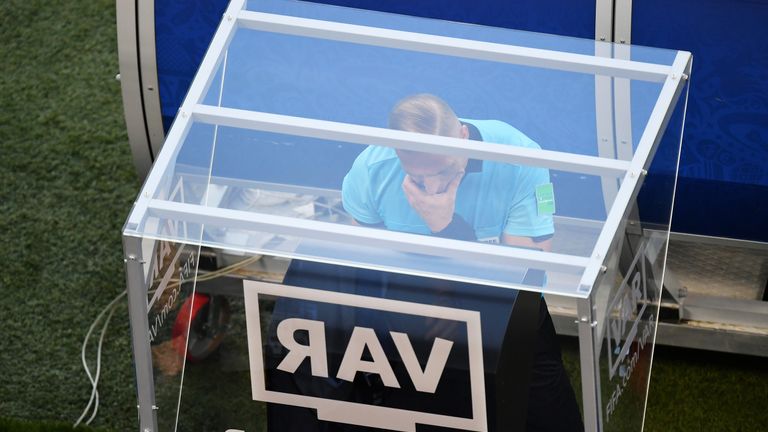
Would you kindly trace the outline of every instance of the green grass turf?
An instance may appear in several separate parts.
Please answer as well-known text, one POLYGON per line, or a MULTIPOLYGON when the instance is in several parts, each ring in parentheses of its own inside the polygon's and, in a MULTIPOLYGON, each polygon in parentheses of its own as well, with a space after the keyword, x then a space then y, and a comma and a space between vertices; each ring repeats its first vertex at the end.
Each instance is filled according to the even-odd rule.
MULTIPOLYGON (((122 117, 119 83, 113 79, 118 70, 113 0, 75 0, 54 3, 40 0, 6 0, 0 3, 0 280, 0 431, 64 431, 78 417, 88 400, 90 388, 80 364, 80 344, 94 316, 124 288, 120 229, 140 185, 133 168, 122 117)), ((654 366, 646 431, 768 431, 768 373, 764 359, 667 348, 659 348, 654 366)), ((103 430, 137 431, 134 386, 126 306, 122 303, 114 316, 104 348, 99 413, 92 425, 103 430)), ((565 339, 565 362, 576 365, 576 348, 573 340, 565 339)))
MULTIPOLYGON (((139 185, 133 169, 122 114, 119 83, 114 78, 118 70, 116 47, 114 0, 98 0, 55 2, 19 0, 0 2, 0 180, 0 330, 0 417, 75 422, 88 400, 90 387, 80 365, 80 344, 91 321, 101 309, 124 288, 120 230, 139 185)), ((126 307, 121 307, 114 319, 104 349, 105 374, 102 381, 100 414, 93 425, 131 431, 136 413, 126 307)))
POLYGON ((652 432, 663 431, 768 431, 768 359, 748 356, 706 352, 668 347, 657 347, 653 367, 646 421, 646 430, 652 432))

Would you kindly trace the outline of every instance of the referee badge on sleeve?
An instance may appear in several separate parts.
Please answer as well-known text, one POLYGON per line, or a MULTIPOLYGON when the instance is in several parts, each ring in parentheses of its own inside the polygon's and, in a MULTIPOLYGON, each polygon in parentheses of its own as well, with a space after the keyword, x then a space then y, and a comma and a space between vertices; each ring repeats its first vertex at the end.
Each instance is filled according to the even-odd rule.
POLYGON ((537 186, 535 192, 537 207, 538 216, 551 215, 555 213, 555 203, 553 185, 551 182, 537 186))

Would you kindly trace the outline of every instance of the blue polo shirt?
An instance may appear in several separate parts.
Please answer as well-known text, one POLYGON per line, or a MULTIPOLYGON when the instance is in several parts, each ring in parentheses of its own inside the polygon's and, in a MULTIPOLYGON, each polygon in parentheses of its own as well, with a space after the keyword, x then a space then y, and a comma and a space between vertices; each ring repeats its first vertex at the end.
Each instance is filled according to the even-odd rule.
MULTIPOLYGON (((535 192, 536 187, 550 182, 548 169, 489 161, 470 160, 457 192, 455 212, 473 227, 478 241, 499 242, 503 233, 515 236, 536 237, 549 235, 554 232, 552 214, 538 214, 535 192)), ((405 174, 393 148, 369 146, 358 156, 343 182, 342 197, 345 210, 358 221, 365 224, 383 224, 387 229, 418 234, 431 234, 430 230, 418 213, 410 206, 401 187, 405 174)), ((470 129, 470 139, 531 148, 540 148, 534 141, 512 126, 498 120, 475 120, 461 119, 470 129)))

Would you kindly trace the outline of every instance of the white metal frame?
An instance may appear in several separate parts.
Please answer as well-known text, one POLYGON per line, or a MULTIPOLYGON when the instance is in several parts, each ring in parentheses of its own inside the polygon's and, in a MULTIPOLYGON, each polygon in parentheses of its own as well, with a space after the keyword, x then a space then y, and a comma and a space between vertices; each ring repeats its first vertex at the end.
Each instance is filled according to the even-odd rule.
POLYGON ((663 81, 669 72, 669 67, 663 65, 616 59, 606 59, 580 54, 508 45, 402 31, 363 26, 249 11, 243 11, 236 17, 242 27, 256 30, 308 37, 437 54, 566 71, 609 75, 641 80, 658 82, 663 81))
MULTIPOLYGON (((515 163, 528 164, 604 176, 614 176, 622 182, 609 210, 606 222, 588 262, 568 256, 572 263, 584 269, 577 297, 587 297, 602 266, 602 262, 626 214, 628 204, 636 194, 650 155, 657 144, 682 87, 681 81, 690 58, 690 53, 680 52, 672 66, 645 63, 622 59, 529 48, 315 20, 254 12, 243 10, 244 0, 236 0, 231 3, 204 59, 166 142, 166 149, 160 154, 156 162, 159 167, 167 167, 178 153, 193 121, 351 142, 367 145, 380 145, 398 148, 416 148, 450 154, 515 163), (416 134, 401 131, 209 106, 201 103, 237 27, 411 50, 601 75, 664 82, 661 93, 632 160, 627 162, 610 157, 595 157, 537 149, 528 149, 416 134)), ((165 205, 150 199, 160 183, 163 169, 154 169, 148 177, 127 225, 128 230, 138 232, 149 214, 167 214, 172 211, 179 218, 199 221, 202 214, 235 223, 231 211, 187 204, 183 207, 177 203, 165 205)), ((515 259, 545 263, 563 262, 560 254, 521 250, 515 253, 515 259)), ((344 228, 345 235, 356 242, 368 242, 375 239, 375 230, 344 228)), ((264 217, 258 223, 263 229, 282 231, 286 224, 270 217, 264 217)), ((422 252, 435 253, 439 248, 421 239, 422 252)), ((322 237, 328 226, 319 224, 314 232, 310 227, 306 233, 322 237)), ((468 245, 461 242, 450 254, 463 254, 468 245)), ((402 249, 412 250, 408 242, 396 243, 402 249)), ((254 221, 253 213, 247 216, 254 221)))
POLYGON ((203 123, 292 135, 367 145, 383 146, 406 150, 432 152, 505 163, 529 164, 549 168, 593 175, 621 177, 629 170, 629 162, 612 159, 553 151, 511 146, 486 142, 421 134, 404 131, 304 118, 205 105, 196 105, 193 109, 193 120, 203 123))
POLYGON ((245 211, 178 203, 161 200, 151 200, 147 207, 149 215, 195 223, 209 223, 214 226, 223 226, 289 236, 299 236, 345 244, 359 244, 364 239, 366 247, 378 247, 386 250, 395 249, 406 252, 421 253, 441 257, 501 264, 518 263, 523 266, 535 266, 544 270, 559 272, 580 274, 588 264, 588 258, 570 255, 518 248, 500 247, 494 245, 433 237, 425 237, 420 235, 326 222, 281 216, 257 214, 245 211))
MULTIPOLYGON (((228 226, 323 239, 363 244, 465 259, 511 261, 533 264, 540 268, 581 274, 578 292, 566 294, 577 297, 585 421, 586 430, 602 430, 599 376, 594 327, 594 287, 604 274, 604 262, 612 246, 616 245, 631 202, 637 195, 643 177, 683 88, 691 60, 690 53, 680 51, 671 66, 627 60, 625 53, 596 52, 595 56, 498 44, 246 11, 244 0, 232 0, 166 140, 165 149, 160 153, 126 224, 125 237, 129 287, 144 286, 135 267, 141 260, 139 237, 160 236, 142 231, 149 216, 164 216, 195 223, 214 222, 228 226), (194 121, 372 145, 418 149, 514 163, 521 163, 615 178, 617 190, 603 190, 610 198, 607 219, 589 258, 553 253, 507 248, 391 232, 312 221, 305 221, 153 199, 163 180, 164 171, 176 157, 194 121), (483 60, 607 76, 625 80, 634 79, 663 83, 662 90, 633 156, 611 140, 626 138, 627 122, 613 116, 607 124, 598 124, 598 132, 608 143, 600 146, 600 157, 581 156, 563 152, 524 149, 413 134, 406 132, 202 105, 202 102, 237 28, 243 28, 483 60)), ((156 431, 151 363, 148 346, 136 346, 144 335, 140 317, 146 318, 146 292, 139 292, 130 299, 139 390, 140 423, 143 431, 156 431)), ((607 17, 612 21, 615 13, 599 6, 614 5, 613 0, 598 0, 596 37, 609 41, 614 38, 613 28, 606 27, 607 17)), ((609 81, 607 86, 597 85, 608 93, 595 96, 606 103, 618 95, 609 81)), ((613 180, 603 184, 613 189, 613 180)))
POLYGON ((629 204, 639 191, 639 181, 647 173, 646 169, 650 163, 650 156, 657 146, 662 137, 663 133, 684 86, 683 81, 688 77, 685 73, 691 61, 691 55, 687 52, 679 52, 673 63, 672 70, 665 82, 638 145, 630 165, 630 169, 624 179, 604 225, 593 252, 591 261, 582 278, 580 290, 586 293, 590 291, 602 266, 603 259, 607 256, 608 250, 618 232, 620 227, 630 209, 629 204))

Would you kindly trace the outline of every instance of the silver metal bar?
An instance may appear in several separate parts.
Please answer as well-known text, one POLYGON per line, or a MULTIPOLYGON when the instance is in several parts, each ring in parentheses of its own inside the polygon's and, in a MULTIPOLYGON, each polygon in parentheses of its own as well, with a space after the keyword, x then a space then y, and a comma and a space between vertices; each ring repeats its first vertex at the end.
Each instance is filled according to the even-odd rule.
MULTIPOLYGON (((633 156, 633 146, 631 130, 631 111, 630 90, 631 80, 624 78, 617 78, 611 77, 608 84, 611 88, 611 99, 607 102, 611 107, 611 130, 613 134, 611 141, 616 159, 630 161, 633 156)), ((627 238, 625 233, 633 211, 629 211, 630 217, 624 218, 618 226, 618 234, 614 237, 613 246, 605 255, 605 260, 603 264, 605 267, 604 280, 610 280, 621 279, 620 267, 621 258, 625 250, 627 238)), ((605 314, 610 312, 600 307, 596 318, 600 321, 600 325, 596 329, 596 343, 599 350, 604 340, 603 338, 606 328, 605 314)), ((628 47, 613 44, 612 49, 615 58, 630 59, 628 47)), ((606 202, 606 215, 610 211, 620 188, 619 181, 613 183, 613 200, 606 202)), ((630 200, 629 205, 636 209, 635 203, 630 200)), ((618 37, 614 32, 614 38, 618 37)))
POLYGON ((751 327, 734 326, 718 323, 687 322, 679 324, 660 322, 658 326, 656 344, 722 352, 743 354, 764 357, 768 358, 768 330, 751 327))
POLYGON ((120 81, 125 122, 133 160, 136 171, 140 178, 146 178, 152 164, 152 158, 145 126, 141 92, 139 64, 139 55, 137 42, 136 13, 136 4, 132 1, 117 1, 116 6, 116 18, 120 81))
POLYGON ((760 300, 748 300, 693 294, 688 294, 684 298, 681 305, 681 318, 687 320, 719 323, 752 327, 762 327, 768 331, 768 303, 760 300))
MULTIPOLYGON (((753 326, 744 326, 715 322, 688 321, 680 323, 660 322, 657 329, 655 344, 660 345, 681 347, 712 351, 768 357, 768 328, 757 328, 753 326)), ((574 302, 573 308, 559 307, 552 307, 549 296, 547 301, 557 334, 568 336, 578 336, 579 326, 576 320, 575 298, 567 298, 574 302)))
POLYGON ((596 10, 595 21, 595 39, 600 41, 611 42, 613 41, 613 26, 614 0, 596 0, 595 5, 596 10))
MULTIPOLYGON (((598 154, 601 158, 616 159, 614 124, 613 89, 613 78, 609 76, 595 75, 595 110, 598 154)), ((601 177, 601 185, 604 202, 604 209, 607 214, 619 190, 619 179, 615 178, 601 177)), ((612 56, 612 44, 595 44, 595 56, 608 58, 612 56)))
POLYGON ((151 200, 148 204, 148 215, 195 223, 205 223, 206 225, 273 233, 278 235, 295 236, 375 248, 425 254, 450 258, 507 264, 512 263, 550 271, 580 274, 588 263, 588 259, 583 257, 524 249, 448 239, 341 224, 255 213, 245 211, 208 207, 193 204, 171 203, 160 200, 151 200))
MULTIPOLYGON (((632 159, 633 155, 632 116, 631 93, 631 81, 624 78, 613 78, 613 100, 615 128, 616 150, 616 159, 628 161, 632 159)), ((626 45, 614 45, 614 57, 627 59, 631 58, 631 47, 626 45)))
POLYGON ((140 0, 136 2, 138 7, 137 22, 140 63, 144 116, 149 143, 154 155, 158 155, 163 144, 164 134, 159 93, 159 83, 157 71, 157 63, 155 37, 155 0, 140 0))
POLYGON ((764 251, 768 250, 768 243, 764 242, 746 240, 711 236, 693 234, 677 232, 670 232, 670 240, 682 242, 691 242, 705 244, 709 244, 752 249, 764 251))
POLYGON ((614 31, 614 42, 621 44, 631 44, 632 5, 632 0, 615 0, 614 31))
MULTIPOLYGON (((245 0, 231 0, 224 18, 221 22, 212 40, 182 105, 179 113, 166 139, 166 149, 156 156, 155 166, 170 169, 170 165, 177 155, 191 126, 190 112, 192 107, 202 101, 215 76, 215 71, 219 66, 224 56, 224 52, 229 45, 236 29, 235 15, 244 8, 245 0)), ((156 169, 151 171, 146 179, 141 192, 128 220, 127 227, 140 224, 144 216, 143 211, 146 207, 146 202, 156 191, 162 180, 163 176, 167 174, 165 170, 156 169)))
POLYGON ((140 431, 157 432, 157 420, 155 406, 154 378, 150 342, 148 338, 149 332, 147 304, 147 287, 145 280, 143 267, 145 260, 142 255, 141 238, 128 236, 124 236, 123 241, 127 287, 127 294, 136 380, 140 431))
POLYGON ((661 82, 668 76, 671 68, 662 65, 609 58, 597 58, 587 55, 486 42, 356 25, 249 11, 243 11, 237 16, 242 27, 262 31, 398 49, 528 66, 574 72, 617 76, 647 81, 661 82))
POLYGON ((599 360, 596 350, 595 332, 592 324, 594 320, 592 304, 592 296, 585 299, 577 299, 577 330, 579 341, 580 365, 582 388, 582 396, 585 431, 599 432, 601 430, 602 410, 599 391, 600 387, 599 360))
POLYGON ((499 144, 380 128, 259 112, 202 105, 196 105, 193 110, 194 120, 205 123, 277 133, 369 145, 382 146, 426 152, 433 152, 508 163, 540 166, 548 168, 596 175, 617 177, 625 175, 629 167, 629 162, 605 158, 499 144))
POLYGON ((662 88, 658 99, 651 114, 632 161, 630 171, 624 178, 618 194, 608 214, 607 218, 592 254, 590 263, 582 276, 580 290, 586 292, 592 288, 603 265, 604 260, 611 245, 617 235, 624 235, 618 230, 627 214, 631 209, 630 203, 636 196, 639 191, 640 181, 651 161, 651 157, 662 137, 675 106, 684 86, 684 75, 687 67, 691 60, 691 54, 687 52, 679 52, 673 64, 673 72, 668 78, 662 88))

